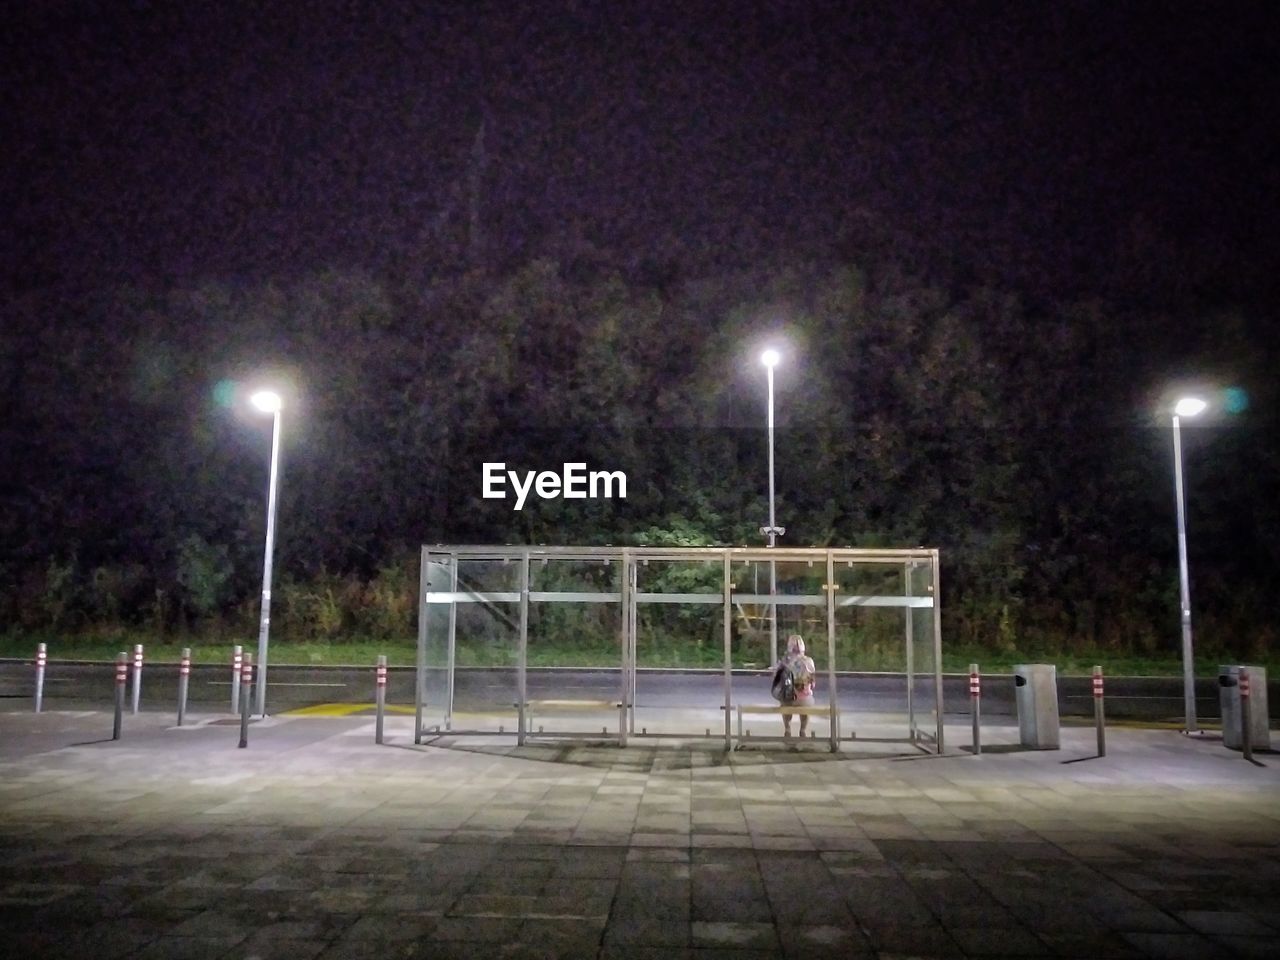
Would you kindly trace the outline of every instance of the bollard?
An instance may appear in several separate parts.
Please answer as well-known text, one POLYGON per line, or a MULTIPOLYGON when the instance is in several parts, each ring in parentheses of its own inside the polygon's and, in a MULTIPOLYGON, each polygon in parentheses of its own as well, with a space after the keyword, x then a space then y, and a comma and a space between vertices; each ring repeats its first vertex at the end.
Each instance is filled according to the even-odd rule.
POLYGON ((42 713, 42 706, 45 672, 47 660, 47 646, 43 642, 38 644, 35 663, 36 671, 35 702, 35 713, 42 713))
POLYGON ((128 652, 120 652, 117 657, 116 670, 116 692, 112 740, 119 740, 121 736, 122 718, 126 693, 126 686, 128 675, 128 652))
POLYGON ((383 743, 384 735, 384 723, 385 701, 387 678, 387 659, 385 655, 380 655, 377 660, 376 675, 376 706, 375 741, 378 745, 383 743))
POLYGON ((971 663, 969 667, 969 689, 971 701, 972 734, 973 752, 975 756, 981 754, 980 723, 980 677, 977 663, 971 663))
POLYGON ((1242 666, 1239 673, 1239 685, 1240 705, 1242 729, 1241 733, 1242 753, 1244 759, 1253 762, 1252 745, 1251 716, 1251 688, 1248 667, 1242 666))
POLYGON ((1093 668, 1092 682, 1097 743, 1097 755, 1104 758, 1106 754, 1105 733, 1104 682, 1102 667, 1096 664, 1093 668))
POLYGON ((241 681, 242 663, 242 649, 241 645, 234 645, 233 650, 233 665, 231 689, 231 711, 233 715, 239 714, 239 693, 241 681))
POLYGON ((140 690, 143 662, 143 644, 137 644, 134 648, 134 656, 132 702, 132 712, 135 716, 139 712, 140 696, 140 690))
POLYGON ((182 726, 184 722, 187 700, 191 665, 190 660, 190 648, 183 648, 179 673, 177 725, 182 726))
POLYGON ((252 686, 252 654, 244 654, 241 669, 240 714, 240 733, 239 748, 246 748, 248 744, 248 732, 252 686))

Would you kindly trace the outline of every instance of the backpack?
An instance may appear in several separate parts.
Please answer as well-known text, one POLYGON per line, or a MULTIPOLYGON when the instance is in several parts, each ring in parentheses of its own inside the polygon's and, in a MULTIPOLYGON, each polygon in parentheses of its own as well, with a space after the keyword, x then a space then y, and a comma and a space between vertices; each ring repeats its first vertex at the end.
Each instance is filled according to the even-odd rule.
POLYGON ((795 702, 797 697, 796 690, 795 675, 789 662, 782 662, 776 671, 773 679, 771 691, 774 699, 784 704, 790 704, 795 702))

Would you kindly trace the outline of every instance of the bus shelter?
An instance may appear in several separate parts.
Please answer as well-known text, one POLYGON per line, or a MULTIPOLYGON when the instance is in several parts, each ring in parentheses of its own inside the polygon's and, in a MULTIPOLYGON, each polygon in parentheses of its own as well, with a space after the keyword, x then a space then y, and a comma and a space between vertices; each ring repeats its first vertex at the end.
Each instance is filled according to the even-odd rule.
POLYGON ((939 551, 836 548, 507 546, 424 546, 421 567, 415 710, 415 742, 428 736, 511 735, 522 745, 531 739, 610 740, 624 746, 633 738, 722 739, 726 748, 743 744, 745 716, 776 730, 779 707, 769 696, 769 679, 790 635, 800 634, 817 669, 816 700, 824 709, 810 710, 814 737, 820 728, 832 750, 853 739, 900 739, 922 748, 943 751, 939 551), (888 737, 858 733, 859 716, 894 716, 888 737))

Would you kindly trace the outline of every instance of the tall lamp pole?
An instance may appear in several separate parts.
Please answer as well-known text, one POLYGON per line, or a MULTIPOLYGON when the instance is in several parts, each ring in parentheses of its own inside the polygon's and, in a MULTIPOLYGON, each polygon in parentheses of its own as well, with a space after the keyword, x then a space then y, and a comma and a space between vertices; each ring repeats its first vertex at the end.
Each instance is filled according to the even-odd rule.
POLYGON ((1185 513, 1185 502, 1180 434, 1180 417, 1195 417, 1207 408, 1206 402, 1197 398, 1182 398, 1175 405, 1172 420, 1174 450, 1178 535, 1180 587, 1180 611, 1184 683, 1185 733, 1198 733, 1194 684, 1194 666, 1185 513))
POLYGON ((265 717, 271 594, 274 538, 276 521, 279 452, 281 429, 281 414, 282 402, 279 395, 270 391, 261 391, 251 396, 251 401, 258 410, 273 414, 272 448, 271 453, 267 521, 258 649, 258 668, 256 692, 256 714, 265 717))
MULTIPOLYGON (((776 537, 785 534, 785 528, 777 526, 775 511, 774 406, 774 369, 780 361, 780 354, 773 348, 764 350, 760 358, 767 371, 768 396, 767 419, 768 449, 768 494, 769 514, 768 525, 761 528, 761 533, 767 535, 769 548, 776 546, 776 537)), ((776 562, 770 560, 770 629, 772 656, 772 662, 777 662, 779 655, 777 630, 776 581, 776 562)))

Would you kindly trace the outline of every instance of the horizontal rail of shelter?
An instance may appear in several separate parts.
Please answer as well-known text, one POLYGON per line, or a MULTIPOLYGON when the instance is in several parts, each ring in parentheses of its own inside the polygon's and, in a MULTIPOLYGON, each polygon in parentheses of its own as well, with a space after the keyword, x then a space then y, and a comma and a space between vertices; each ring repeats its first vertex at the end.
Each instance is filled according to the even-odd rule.
POLYGON ((479 545, 447 546, 425 547, 428 557, 458 557, 494 560, 519 559, 527 555, 532 559, 593 560, 619 558, 626 554, 638 559, 681 561, 693 558, 710 560, 727 556, 736 561, 763 560, 817 560, 828 556, 843 561, 891 562, 914 559, 924 561, 933 560, 935 552, 929 549, 884 549, 841 547, 813 547, 809 548, 725 546, 672 548, 668 547, 610 547, 488 546, 479 545))
MULTIPOLYGON (((836 598, 836 606, 841 608, 854 606, 931 608, 935 605, 931 596, 854 595, 836 598)), ((518 603, 521 599, 520 591, 448 592, 427 591, 426 602, 432 604, 487 602, 492 603, 518 603)), ((810 595, 782 594, 745 594, 734 591, 732 598, 734 602, 782 606, 825 606, 828 600, 824 594, 810 595)), ((621 603, 621 593, 562 592, 530 591, 529 601, 537 602, 621 603)), ((699 604, 724 604, 723 592, 712 594, 688 594, 636 593, 636 603, 699 604)))
MULTIPOLYGON (((520 591, 463 591, 457 592, 439 591, 428 591, 425 602, 432 604, 472 603, 477 602, 500 603, 519 603, 521 599, 520 591)), ((530 591, 528 599, 532 602, 620 603, 621 593, 566 592, 530 591)), ((722 595, 716 595, 718 599, 722 599, 722 595)))
MULTIPOLYGON (((582 700, 560 699, 529 699, 525 701, 526 707, 542 710, 569 709, 580 709, 584 710, 599 709, 617 710, 627 705, 619 700, 582 700)), ((514 701, 513 706, 517 708, 521 705, 519 701, 514 701)))
POLYGON ((714 593, 654 593, 638 592, 634 594, 635 602, 640 603, 691 604, 706 604, 723 605, 725 601, 724 592, 714 593))
MULTIPOLYGON (((931 608, 933 604, 932 597, 926 596, 919 597, 892 595, 854 595, 836 598, 836 607, 864 606, 871 607, 898 607, 931 608)), ((825 595, 765 594, 744 594, 736 592, 732 594, 734 602, 784 606, 826 606, 827 599, 825 595)))

